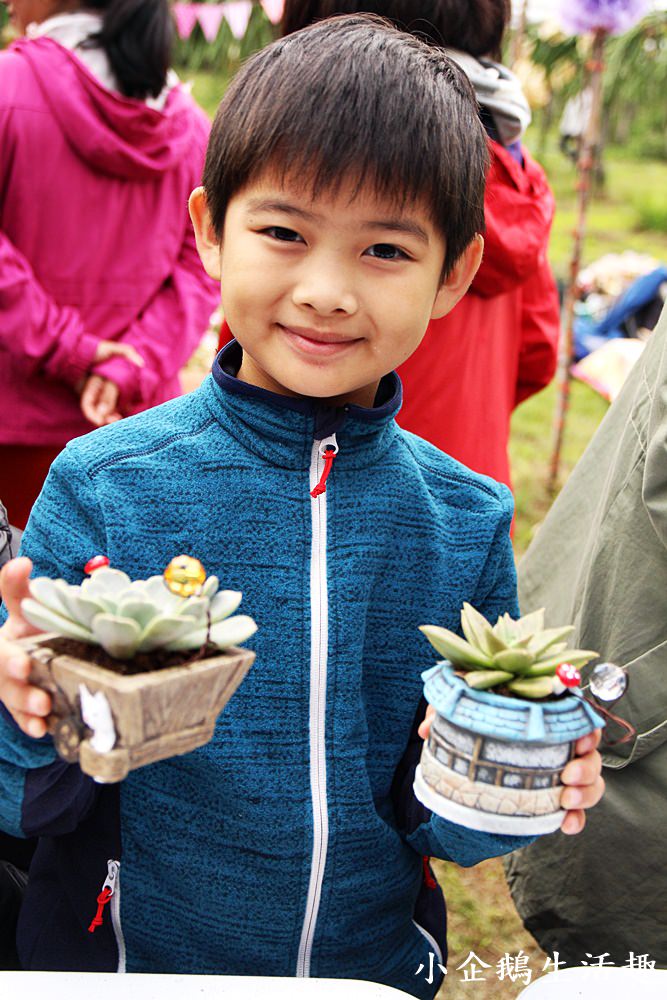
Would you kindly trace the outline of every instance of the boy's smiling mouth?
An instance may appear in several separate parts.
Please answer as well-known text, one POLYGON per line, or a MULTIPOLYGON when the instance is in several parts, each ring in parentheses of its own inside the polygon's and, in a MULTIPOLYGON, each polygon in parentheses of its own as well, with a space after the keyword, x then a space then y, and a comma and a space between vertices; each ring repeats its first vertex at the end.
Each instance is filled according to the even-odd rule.
POLYGON ((345 352, 354 345, 359 343, 364 339, 329 331, 321 331, 314 329, 297 326, 288 326, 278 323, 278 327, 286 336, 286 340, 293 348, 301 353, 316 357, 328 357, 345 352))

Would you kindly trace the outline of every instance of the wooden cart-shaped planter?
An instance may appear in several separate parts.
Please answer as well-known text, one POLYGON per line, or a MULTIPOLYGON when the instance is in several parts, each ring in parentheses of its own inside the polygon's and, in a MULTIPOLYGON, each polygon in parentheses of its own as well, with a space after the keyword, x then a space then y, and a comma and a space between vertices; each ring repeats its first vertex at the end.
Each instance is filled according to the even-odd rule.
POLYGON ((23 641, 32 661, 31 683, 47 691, 53 699, 52 712, 47 721, 58 754, 69 763, 78 762, 83 772, 102 783, 116 782, 125 778, 129 771, 150 763, 188 752, 207 743, 212 737, 217 717, 238 687, 255 659, 254 651, 232 646, 223 653, 188 664, 130 676, 121 675, 88 662, 55 652, 49 645, 54 636, 42 635, 23 641))

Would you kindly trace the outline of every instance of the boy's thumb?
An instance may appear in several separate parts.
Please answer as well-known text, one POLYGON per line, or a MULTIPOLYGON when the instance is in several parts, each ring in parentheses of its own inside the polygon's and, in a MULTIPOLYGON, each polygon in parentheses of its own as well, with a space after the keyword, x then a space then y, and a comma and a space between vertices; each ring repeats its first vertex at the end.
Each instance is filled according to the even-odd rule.
POLYGON ((20 638, 34 634, 38 631, 24 619, 21 610, 21 601, 30 596, 29 587, 29 580, 33 562, 25 556, 8 561, 0 572, 0 594, 10 616, 7 624, 11 628, 12 638, 20 638))

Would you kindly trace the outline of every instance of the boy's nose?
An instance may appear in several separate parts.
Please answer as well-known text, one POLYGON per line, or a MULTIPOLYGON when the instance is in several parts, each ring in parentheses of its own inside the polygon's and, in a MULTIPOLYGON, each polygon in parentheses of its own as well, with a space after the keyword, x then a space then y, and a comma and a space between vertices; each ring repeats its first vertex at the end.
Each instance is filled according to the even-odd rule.
POLYGON ((302 307, 310 308, 322 315, 342 314, 351 315, 357 311, 358 305, 356 294, 350 284, 343 275, 337 274, 333 270, 323 271, 311 272, 301 277, 294 287, 292 297, 295 304, 302 307))

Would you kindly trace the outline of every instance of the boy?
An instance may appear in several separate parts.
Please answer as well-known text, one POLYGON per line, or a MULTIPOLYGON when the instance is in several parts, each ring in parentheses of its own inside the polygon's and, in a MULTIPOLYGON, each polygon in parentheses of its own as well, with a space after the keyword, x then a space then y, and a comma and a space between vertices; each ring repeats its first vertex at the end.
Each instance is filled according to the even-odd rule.
MULTIPOLYGON (((220 353, 211 376, 196 393, 72 443, 56 464, 33 515, 24 546, 38 573, 78 580, 89 556, 101 551, 135 578, 157 572, 183 550, 244 595, 244 609, 258 620, 256 665, 221 716, 212 742, 196 752, 132 772, 121 786, 99 787, 56 757, 43 735, 48 698, 25 685, 25 660, 0 650, 0 695, 26 734, 6 723, 0 733, 3 825, 12 833, 41 835, 18 936, 23 967, 363 978, 386 983, 424 998, 438 989, 417 972, 433 953, 444 963, 444 911, 440 894, 422 886, 422 854, 436 854, 465 864, 515 848, 523 839, 474 834, 425 812, 411 795, 423 670, 433 658, 417 627, 429 621, 455 628, 466 597, 490 617, 516 607, 508 490, 473 474, 395 425, 401 385, 390 371, 416 347, 430 317, 450 309, 467 287, 480 260, 485 144, 468 84, 443 55, 371 18, 352 17, 318 25, 272 45, 249 61, 229 89, 215 120, 202 189, 190 201, 203 265, 222 282, 224 312, 236 339, 220 353), (108 868, 115 886, 111 917, 93 935, 86 932, 108 868)), ((571 767, 564 807, 593 805, 602 791, 592 738, 571 767)), ((13 619, 29 564, 18 561, 4 578, 4 594, 13 619)), ((583 821, 578 811, 565 821, 575 832, 583 821)), ((21 634, 14 618, 4 639, 21 634)))

